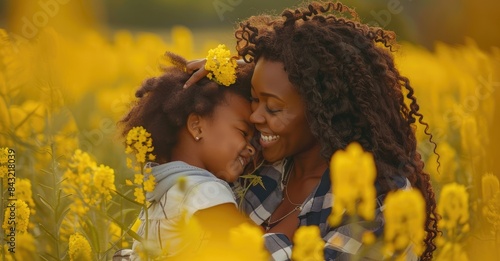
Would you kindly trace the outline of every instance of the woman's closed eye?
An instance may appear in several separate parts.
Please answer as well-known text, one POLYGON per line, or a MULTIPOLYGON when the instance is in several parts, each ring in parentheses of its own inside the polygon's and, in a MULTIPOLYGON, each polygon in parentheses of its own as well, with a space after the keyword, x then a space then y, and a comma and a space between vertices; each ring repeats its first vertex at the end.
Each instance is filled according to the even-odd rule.
POLYGON ((268 113, 273 114, 277 113, 283 110, 279 109, 273 109, 269 108, 266 104, 266 107, 265 108, 268 113))

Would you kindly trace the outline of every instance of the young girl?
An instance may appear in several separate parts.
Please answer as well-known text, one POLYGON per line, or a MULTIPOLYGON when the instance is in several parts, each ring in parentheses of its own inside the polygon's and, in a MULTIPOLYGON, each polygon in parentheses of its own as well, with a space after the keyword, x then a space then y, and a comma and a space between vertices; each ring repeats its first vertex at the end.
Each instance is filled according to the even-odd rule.
POLYGON ((183 91, 183 85, 190 76, 184 70, 186 62, 183 58, 167 53, 175 66, 167 68, 162 76, 148 79, 136 93, 139 100, 121 122, 122 128, 122 136, 126 136, 129 130, 136 126, 141 126, 151 133, 156 161, 150 164, 156 183, 154 191, 147 194, 147 199, 151 204, 147 210, 143 210, 140 215, 141 224, 137 233, 143 238, 146 234, 146 222, 148 222, 147 243, 134 241, 131 260, 139 259, 139 253, 147 252, 150 257, 164 257, 176 255, 186 249, 196 249, 206 241, 215 239, 207 236, 216 233, 223 238, 216 238, 223 241, 229 229, 247 221, 238 211, 234 196, 227 182, 232 182, 236 180, 251 160, 255 150, 250 144, 250 140, 253 135, 253 126, 249 121, 251 111, 250 100, 250 80, 252 66, 239 67, 237 82, 229 87, 221 86, 207 79, 199 81, 196 88, 183 91), (202 228, 202 232, 189 235, 190 244, 182 240, 182 232, 179 228, 194 215, 202 228), (223 213, 231 218, 223 222, 213 217, 214 213, 223 213), (149 213, 146 221, 145 211, 149 213))

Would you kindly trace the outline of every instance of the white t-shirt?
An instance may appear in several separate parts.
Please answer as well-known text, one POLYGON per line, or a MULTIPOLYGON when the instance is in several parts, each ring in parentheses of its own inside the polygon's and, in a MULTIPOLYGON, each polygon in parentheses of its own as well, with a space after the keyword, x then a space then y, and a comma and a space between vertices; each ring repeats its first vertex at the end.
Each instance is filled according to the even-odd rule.
MULTIPOLYGON (((205 171, 211 176, 194 176, 188 175, 184 176, 185 182, 182 186, 178 183, 169 188, 163 196, 157 201, 153 201, 148 210, 148 248, 153 250, 154 255, 163 255, 168 256, 175 255, 187 247, 187 246, 197 248, 196 244, 200 244, 203 240, 204 235, 202 231, 190 230, 189 240, 182 240, 182 233, 186 233, 186 229, 182 229, 188 222, 195 212, 222 204, 231 203, 237 207, 234 195, 227 183, 217 178, 210 173, 205 171)), ((145 238, 145 231, 146 227, 145 222, 146 217, 144 209, 139 216, 141 224, 137 232, 141 237, 145 238)), ((130 260, 140 260, 138 254, 143 245, 135 239, 132 247, 133 253, 130 260)))

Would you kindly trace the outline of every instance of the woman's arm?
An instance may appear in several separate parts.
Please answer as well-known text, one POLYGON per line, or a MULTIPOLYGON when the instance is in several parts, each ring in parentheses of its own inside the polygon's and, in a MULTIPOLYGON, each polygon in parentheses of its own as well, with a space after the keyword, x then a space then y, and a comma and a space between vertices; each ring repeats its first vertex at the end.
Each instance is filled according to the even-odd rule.
POLYGON ((186 65, 186 69, 187 73, 191 74, 192 73, 191 77, 188 79, 184 85, 184 89, 189 87, 200 80, 204 77, 208 75, 208 71, 205 69, 206 59, 198 59, 196 60, 188 61, 186 65))
MULTIPOLYGON (((195 59, 197 60, 188 61, 186 65, 186 69, 187 73, 191 74, 192 73, 191 77, 187 80, 183 87, 184 88, 188 88, 192 85, 208 75, 209 71, 205 70, 206 59, 195 59)), ((245 60, 237 60, 237 65, 245 64, 245 60)))

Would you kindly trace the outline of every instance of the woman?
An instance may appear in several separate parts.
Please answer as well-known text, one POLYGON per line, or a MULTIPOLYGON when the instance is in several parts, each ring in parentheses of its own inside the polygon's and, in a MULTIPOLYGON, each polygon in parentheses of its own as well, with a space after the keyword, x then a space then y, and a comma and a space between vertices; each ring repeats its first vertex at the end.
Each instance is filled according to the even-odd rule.
MULTIPOLYGON (((430 260, 435 247, 433 241, 437 235, 436 204, 429 175, 423 171, 423 163, 417 151, 414 124, 418 121, 426 127, 408 79, 400 74, 389 51, 395 44, 394 33, 360 23, 354 11, 339 3, 318 3, 314 2, 302 8, 285 10, 280 17, 263 15, 251 17, 240 24, 236 31, 238 53, 246 62, 256 64, 252 79, 252 114, 250 119, 260 134, 259 140, 264 158, 268 164, 261 167, 257 174, 261 176, 265 187, 254 186, 244 196, 242 208, 254 221, 266 230, 266 246, 275 260, 290 260, 293 234, 299 226, 317 225, 325 242, 325 260, 346 260, 360 250, 361 238, 354 238, 352 228, 359 225, 380 235, 383 229, 382 204, 384 197, 389 191, 413 187, 421 191, 426 201, 427 210, 425 248, 420 260, 430 260), (376 186, 378 207, 375 220, 368 228, 365 223, 344 223, 337 227, 331 227, 327 221, 335 197, 332 193, 328 165, 330 158, 335 151, 344 148, 352 142, 357 142, 374 155, 377 171, 376 186), (409 106, 405 104, 404 93, 410 101, 409 106)), ((184 87, 188 87, 207 72, 202 69, 196 72, 184 87)), ((198 70, 204 61, 195 61, 188 64, 188 72, 198 70)), ((381 259, 377 254, 365 254, 366 259, 381 259)), ((408 260, 413 257, 408 252, 408 260)))

